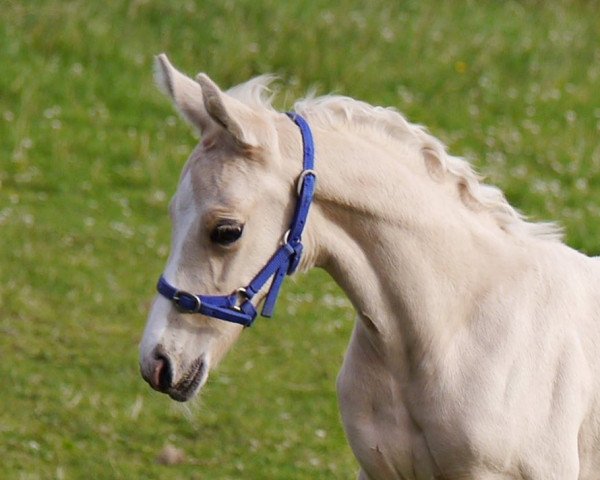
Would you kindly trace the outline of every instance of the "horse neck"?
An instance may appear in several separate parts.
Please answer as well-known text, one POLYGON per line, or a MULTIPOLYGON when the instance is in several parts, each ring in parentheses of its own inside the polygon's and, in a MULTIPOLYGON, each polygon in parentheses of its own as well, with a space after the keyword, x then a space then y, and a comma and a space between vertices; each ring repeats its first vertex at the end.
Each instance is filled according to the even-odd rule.
POLYGON ((316 263, 328 271, 351 299, 359 314, 364 333, 372 337, 370 343, 383 348, 403 345, 417 363, 434 348, 441 354, 447 341, 475 311, 478 296, 485 292, 497 274, 513 263, 516 255, 505 234, 489 214, 472 210, 462 203, 455 180, 436 181, 428 173, 420 148, 412 142, 368 141, 359 136, 316 129, 318 185, 309 237, 317 254, 316 263))

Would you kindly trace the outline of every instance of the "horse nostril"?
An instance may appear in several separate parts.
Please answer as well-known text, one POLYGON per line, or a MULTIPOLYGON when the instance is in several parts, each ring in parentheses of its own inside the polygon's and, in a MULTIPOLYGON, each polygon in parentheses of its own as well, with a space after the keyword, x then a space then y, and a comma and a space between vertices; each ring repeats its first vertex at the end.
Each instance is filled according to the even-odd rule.
POLYGON ((167 357, 160 354, 156 356, 156 361, 153 378, 153 386, 158 390, 162 392, 166 392, 170 388, 172 384, 172 370, 171 365, 167 357))

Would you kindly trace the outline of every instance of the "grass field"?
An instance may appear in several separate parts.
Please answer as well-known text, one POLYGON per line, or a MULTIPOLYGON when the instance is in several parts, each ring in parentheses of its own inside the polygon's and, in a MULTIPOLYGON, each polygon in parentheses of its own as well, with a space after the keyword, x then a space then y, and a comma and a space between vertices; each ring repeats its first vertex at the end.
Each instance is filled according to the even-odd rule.
POLYGON ((287 284, 275 318, 248 330, 211 381, 198 403, 186 409, 151 391, 138 375, 137 349, 156 278, 165 263, 170 233, 166 207, 184 161, 196 140, 152 83, 152 55, 165 50, 176 65, 191 75, 203 69, 225 88, 260 73, 275 72, 282 77, 279 105, 282 109, 313 86, 323 93, 334 91, 383 105, 393 105, 448 143, 453 153, 467 156, 489 180, 503 188, 514 205, 535 218, 557 220, 565 226, 568 243, 591 254, 600 253, 600 5, 599 1, 363 1, 301 0, 291 2, 270 0, 166 1, 5 0, 0 4, 0 458, 1 479, 353 479, 357 469, 339 423, 334 383, 353 321, 353 311, 336 286, 320 271, 287 284), (183 464, 165 466, 155 460, 167 443, 186 452, 183 464))

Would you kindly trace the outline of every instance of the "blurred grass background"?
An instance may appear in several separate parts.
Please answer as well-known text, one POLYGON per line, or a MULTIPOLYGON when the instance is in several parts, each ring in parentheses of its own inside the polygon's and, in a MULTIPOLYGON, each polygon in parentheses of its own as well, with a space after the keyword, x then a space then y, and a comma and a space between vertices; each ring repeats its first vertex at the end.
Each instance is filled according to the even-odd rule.
POLYGON ((568 243, 592 255, 600 251, 600 1, 420 1, 244 0, 166 1, 4 0, 0 2, 0 450, 2 479, 159 479, 354 478, 357 468, 340 427, 334 385, 353 320, 352 310, 337 287, 322 272, 314 272, 286 285, 275 320, 261 320, 245 333, 196 404, 183 409, 148 388, 138 375, 137 350, 155 280, 168 254, 169 224, 165 209, 195 138, 154 86, 151 71, 153 55, 166 50, 177 67, 191 75, 204 70, 225 88, 262 73, 275 72, 282 78, 278 105, 283 109, 309 89, 346 94, 378 105, 393 105, 447 143, 452 153, 466 156, 494 183, 504 189, 513 204, 534 218, 556 220, 565 225, 568 243), (155 458, 167 443, 186 452, 180 465, 158 465, 155 458))

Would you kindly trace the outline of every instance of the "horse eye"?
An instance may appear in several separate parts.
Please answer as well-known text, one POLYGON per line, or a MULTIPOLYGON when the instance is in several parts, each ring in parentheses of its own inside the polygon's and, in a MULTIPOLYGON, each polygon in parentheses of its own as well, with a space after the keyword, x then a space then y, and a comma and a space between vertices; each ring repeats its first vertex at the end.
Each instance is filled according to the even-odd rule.
POLYGON ((231 244, 238 240, 241 236, 243 232, 243 225, 236 223, 223 223, 216 226, 212 231, 210 236, 211 241, 218 244, 226 246, 231 244))

